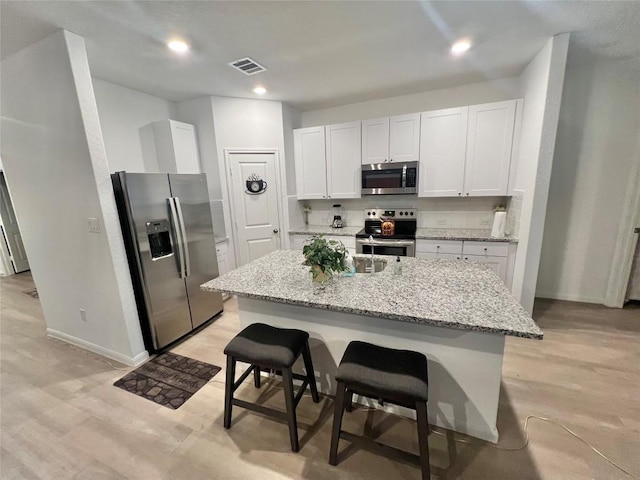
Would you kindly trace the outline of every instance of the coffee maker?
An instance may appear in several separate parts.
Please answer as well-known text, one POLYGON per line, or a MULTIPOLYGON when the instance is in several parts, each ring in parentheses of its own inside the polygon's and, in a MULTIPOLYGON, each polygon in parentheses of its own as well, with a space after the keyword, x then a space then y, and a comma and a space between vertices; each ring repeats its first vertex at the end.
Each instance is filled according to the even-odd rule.
POLYGON ((344 227, 344 223, 342 219, 342 215, 341 204, 334 204, 333 207, 333 220, 331 226, 334 228, 340 228, 344 227))

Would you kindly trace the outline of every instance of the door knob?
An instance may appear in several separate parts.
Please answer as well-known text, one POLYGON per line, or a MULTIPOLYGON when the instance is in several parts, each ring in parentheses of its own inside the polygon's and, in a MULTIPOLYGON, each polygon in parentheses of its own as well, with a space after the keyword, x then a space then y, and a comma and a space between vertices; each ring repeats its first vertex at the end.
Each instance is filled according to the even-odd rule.
POLYGON ((273 231, 273 233, 277 233, 275 234, 279 233, 279 229, 278 228, 274 228, 273 231))

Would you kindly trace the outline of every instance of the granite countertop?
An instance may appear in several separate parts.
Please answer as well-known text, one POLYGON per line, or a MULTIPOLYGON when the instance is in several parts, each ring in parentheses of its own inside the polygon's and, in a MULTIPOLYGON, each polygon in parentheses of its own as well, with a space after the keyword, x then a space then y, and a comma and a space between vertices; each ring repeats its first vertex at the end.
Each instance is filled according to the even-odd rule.
POLYGON ((292 250, 278 250, 202 285, 203 290, 229 293, 245 297, 289 304, 450 328, 538 339, 543 337, 542 331, 512 295, 496 273, 484 264, 446 260, 403 257, 403 272, 401 276, 393 276, 393 257, 380 257, 388 260, 389 264, 383 272, 357 274, 351 278, 337 275, 323 288, 312 284, 308 266, 302 265, 304 258, 301 252, 292 250))
POLYGON ((319 235, 319 234, 337 236, 355 236, 364 226, 346 226, 342 228, 334 228, 330 226, 318 225, 304 225, 302 226, 294 228, 288 231, 291 234, 319 235))
POLYGON ((416 239, 452 240, 504 242, 518 242, 517 238, 513 236, 508 236, 501 238, 491 237, 491 229, 470 229, 448 228, 418 228, 416 232, 416 239))
MULTIPOLYGON (((507 236, 503 238, 497 238, 491 237, 491 229, 471 229, 449 228, 418 228, 416 232, 416 239, 475 241, 509 242, 513 243, 519 240, 513 236, 507 236)), ((289 234, 296 234, 315 235, 320 234, 338 236, 354 236, 364 227, 360 226, 349 226, 341 228, 333 228, 329 226, 317 225, 306 225, 290 229, 289 234)))

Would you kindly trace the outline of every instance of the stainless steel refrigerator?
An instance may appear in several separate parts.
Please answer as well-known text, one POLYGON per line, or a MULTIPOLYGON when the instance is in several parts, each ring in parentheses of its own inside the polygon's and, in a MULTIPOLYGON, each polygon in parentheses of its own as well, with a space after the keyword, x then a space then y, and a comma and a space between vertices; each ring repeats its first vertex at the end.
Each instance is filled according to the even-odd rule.
POLYGON ((218 269, 212 220, 205 174, 130 173, 118 172, 111 175, 127 253, 145 345, 148 350, 157 351, 181 338, 223 311, 222 295, 201 291, 200 285, 218 276, 218 269))

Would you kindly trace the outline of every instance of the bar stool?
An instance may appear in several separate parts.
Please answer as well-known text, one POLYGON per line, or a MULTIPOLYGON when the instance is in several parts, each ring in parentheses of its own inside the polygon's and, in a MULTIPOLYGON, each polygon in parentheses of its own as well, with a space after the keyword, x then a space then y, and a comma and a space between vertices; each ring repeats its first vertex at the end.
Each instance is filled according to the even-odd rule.
MULTIPOLYGON (((337 454, 340 437, 353 442, 368 440, 341 430, 343 413, 345 408, 350 412, 353 393, 371 398, 377 399, 416 410, 420 456, 408 454, 417 459, 421 467, 423 480, 430 479, 427 408, 428 390, 427 357, 421 353, 404 350, 396 350, 358 341, 351 341, 348 346, 339 365, 336 375, 337 385, 329 464, 337 466, 337 454)), ((405 456, 409 453, 389 446, 383 446, 388 450, 399 452, 405 456)))
POLYGON ((232 409, 234 405, 287 421, 289 429, 292 452, 297 452, 299 448, 297 428, 296 408, 306 389, 309 385, 314 403, 318 403, 319 399, 308 342, 309 333, 299 330, 278 328, 260 323, 255 323, 247 327, 231 340, 224 350, 227 360, 225 393, 224 427, 228 430, 231 426, 232 409), (254 386, 260 388, 260 370, 274 370, 283 377, 286 412, 276 410, 234 398, 234 393, 250 373, 254 372, 254 386), (306 375, 292 373, 292 366, 302 353, 306 375), (236 361, 249 363, 250 367, 235 381, 236 361), (294 397, 293 378, 304 381, 294 397))

